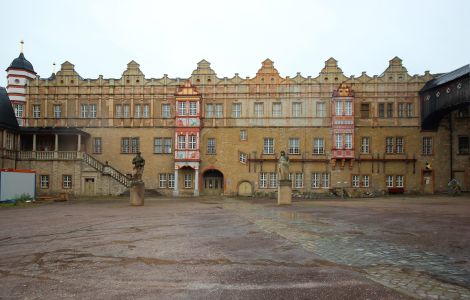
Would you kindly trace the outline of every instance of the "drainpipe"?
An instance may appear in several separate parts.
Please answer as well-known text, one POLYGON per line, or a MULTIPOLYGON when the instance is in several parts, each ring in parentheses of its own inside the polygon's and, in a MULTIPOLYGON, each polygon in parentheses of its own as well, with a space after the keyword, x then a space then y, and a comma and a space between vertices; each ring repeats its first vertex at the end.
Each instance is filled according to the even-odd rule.
POLYGON ((453 176, 453 134, 452 117, 452 113, 450 113, 449 116, 449 134, 450 144, 449 149, 450 157, 449 162, 450 160, 450 177, 449 181, 452 180, 453 176))

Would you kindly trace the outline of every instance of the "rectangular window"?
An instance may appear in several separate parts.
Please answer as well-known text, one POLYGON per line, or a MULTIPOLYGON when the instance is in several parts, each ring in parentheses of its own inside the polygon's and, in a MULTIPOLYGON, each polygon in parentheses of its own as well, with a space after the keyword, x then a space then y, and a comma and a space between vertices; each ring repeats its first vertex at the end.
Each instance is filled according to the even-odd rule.
POLYGON ((197 102, 195 101, 190 101, 189 104, 189 115, 192 116, 196 116, 197 114, 197 102))
POLYGON ((215 118, 222 118, 223 116, 223 104, 215 104, 215 118))
POLYGON ((269 173, 269 187, 272 188, 276 188, 277 186, 277 174, 276 172, 273 172, 269 173))
POLYGON ((61 105, 54 105, 54 118, 61 118, 61 105))
POLYGON ((321 186, 321 173, 312 173, 311 176, 311 188, 320 188, 321 186))
POLYGON ((18 119, 19 118, 23 117, 24 105, 22 104, 15 104, 14 107, 15 115, 18 119))
POLYGON ((247 154, 242 152, 239 152, 239 162, 243 164, 246 164, 247 160, 247 154))
POLYGON ((325 145, 324 144, 324 139, 322 138, 314 138, 313 145, 313 154, 324 154, 325 145))
POLYGON ((336 116, 342 116, 343 114, 343 108, 342 101, 338 101, 338 99, 335 103, 335 110, 336 116))
POLYGON ((190 151, 191 150, 195 150, 197 146, 197 136, 195 135, 189 135, 189 140, 188 142, 190 151))
POLYGON ((336 140, 335 138, 336 144, 336 148, 334 149, 342 149, 343 147, 342 134, 336 134, 336 140))
POLYGON ((346 101, 345 104, 345 115, 348 116, 352 116, 353 110, 352 101, 346 101))
POLYGON ((268 186, 268 173, 264 172, 262 172, 260 173, 259 182, 259 187, 262 188, 267 188, 268 186))
POLYGON ((263 149, 263 153, 266 154, 274 154, 274 142, 273 138, 264 138, 263 149))
POLYGON ((254 103, 254 111, 255 117, 263 117, 264 115, 264 104, 262 103, 254 103))
POLYGON ((396 137, 396 153, 399 154, 403 154, 405 152, 404 137, 396 137))
POLYGON ((124 118, 130 118, 130 105, 126 104, 124 105, 123 106, 123 112, 124 118))
POLYGON ((361 103, 361 118, 369 118, 370 108, 370 107, 369 103, 361 103))
POLYGON ((212 118, 213 116, 213 105, 211 104, 206 104, 206 118, 212 118))
POLYGON ((399 103, 398 106, 398 117, 400 118, 404 118, 405 116, 405 103, 399 103))
POLYGON ((40 175, 40 188, 45 189, 49 188, 49 175, 40 175))
POLYGON ((240 140, 242 141, 246 141, 247 139, 247 130, 240 130, 240 140))
POLYGON ((129 148, 130 150, 129 144, 130 146, 129 142, 129 138, 122 138, 121 141, 121 153, 129 153, 129 148))
POLYGON ((163 138, 163 152, 166 153, 172 153, 172 139, 170 138, 163 138))
POLYGON ((292 102, 292 117, 301 117, 302 115, 302 103, 298 102, 294 102, 293 104, 292 102))
POLYGON ((135 104, 134 107, 134 118, 141 118, 142 116, 142 108, 141 104, 135 104))
POLYGON ((144 104, 143 107, 143 117, 145 118, 149 118, 150 116, 150 105, 148 104, 144 104))
POLYGON ((384 151, 388 154, 392 154, 393 152, 393 137, 386 137, 386 151, 384 151))
POLYGON ((178 148, 179 150, 183 150, 186 149, 186 136, 184 135, 178 135, 178 148))
POLYGON ((459 136, 458 139, 458 154, 463 155, 468 155, 469 153, 469 137, 467 136, 459 136))
POLYGON ((97 108, 96 104, 90 104, 89 107, 89 113, 88 117, 91 118, 96 118, 97 116, 97 108))
POLYGON ((369 187, 370 185, 370 179, 369 175, 364 175, 363 178, 363 187, 369 187))
POLYGON ((384 118, 385 116, 385 103, 379 103, 378 106, 378 117, 380 118, 384 118))
POLYGON ((387 175, 386 178, 386 187, 393 187, 394 179, 392 175, 387 175))
POLYGON ((319 117, 326 117, 326 104, 323 102, 317 102, 316 105, 316 116, 319 117))
POLYGON ((167 186, 167 174, 163 173, 162 173, 160 174, 159 175, 159 188, 166 188, 167 186))
POLYGON ((121 139, 121 152, 124 153, 136 153, 140 151, 140 139, 137 137, 126 137, 121 139))
POLYGON ((64 189, 68 189, 72 188, 72 175, 63 175, 62 178, 62 184, 64 189))
POLYGON ((362 137, 361 140, 361 153, 366 154, 368 154, 370 151, 370 138, 368 137, 362 137))
POLYGON ((303 173, 294 173, 293 187, 296 188, 302 188, 303 186, 303 173))
POLYGON ((102 141, 101 137, 97 137, 93 139, 93 153, 97 154, 101 154, 102 152, 102 141))
POLYGON ((276 102, 272 104, 272 117, 281 117, 282 115, 282 104, 280 102, 276 102))
POLYGON ((32 106, 33 110, 33 118, 40 118, 41 115, 40 110, 40 106, 39 104, 35 104, 32 106))
POLYGON ((131 140, 131 153, 138 153, 140 150, 140 141, 138 137, 132 137, 131 140))
POLYGON ((404 176, 402 175, 397 175, 396 178, 396 187, 404 187, 404 176))
POLYGON ((216 154, 216 139, 214 138, 208 138, 207 149, 207 154, 216 154))
POLYGON ((178 106, 178 115, 181 116, 186 116, 186 102, 184 101, 179 101, 177 102, 178 106))
POLYGON ((407 117, 410 118, 414 116, 414 111, 413 104, 411 103, 407 103, 406 107, 407 106, 406 112, 407 110, 407 117))
POLYGON ((350 133, 346 133, 345 136, 345 149, 352 149, 352 134, 350 133))
POLYGON ((162 118, 171 118, 171 109, 170 104, 162 104, 162 118))
POLYGON ((174 188, 175 186, 175 180, 174 173, 168 173, 168 188, 174 188))
POLYGON ((115 118, 121 118, 122 116, 122 106, 120 105, 115 105, 115 115, 114 113, 115 118))
POLYGON ((300 142, 298 138, 289 138, 288 144, 289 142, 288 153, 291 154, 300 154, 300 142))
POLYGON ((323 173, 322 176, 322 187, 325 188, 329 188, 330 186, 330 174, 328 173, 323 173))
POLYGON ((163 153, 163 139, 161 138, 154 138, 154 153, 163 153))
POLYGON ((184 174, 184 188, 188 189, 191 188, 192 188, 192 174, 184 174))
POLYGON ((88 105, 86 104, 81 104, 80 107, 80 118, 88 118, 88 105))
POLYGON ((241 103, 233 103, 232 106, 232 117, 235 118, 240 118, 241 116, 241 103))
POLYGON ((433 141, 432 137, 423 137, 422 140, 422 154, 425 155, 432 155, 433 153, 433 141))
POLYGON ((352 187, 360 187, 360 176, 358 175, 352 175, 352 179, 351 181, 352 187))
POLYGON ((387 103, 387 118, 392 118, 393 116, 393 103, 387 103))

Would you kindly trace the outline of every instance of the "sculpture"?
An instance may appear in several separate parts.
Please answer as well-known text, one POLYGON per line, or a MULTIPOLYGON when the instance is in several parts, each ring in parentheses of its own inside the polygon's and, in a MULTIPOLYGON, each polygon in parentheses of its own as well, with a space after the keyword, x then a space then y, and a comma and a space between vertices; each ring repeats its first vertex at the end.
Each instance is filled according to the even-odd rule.
POLYGON ((281 155, 278 161, 278 168, 279 180, 289 180, 289 159, 286 154, 285 151, 281 151, 281 155))
POLYGON ((134 171, 133 178, 131 178, 135 181, 141 181, 144 168, 145 162, 144 158, 141 156, 141 152, 138 152, 136 156, 133 158, 132 163, 135 166, 133 167, 134 171))

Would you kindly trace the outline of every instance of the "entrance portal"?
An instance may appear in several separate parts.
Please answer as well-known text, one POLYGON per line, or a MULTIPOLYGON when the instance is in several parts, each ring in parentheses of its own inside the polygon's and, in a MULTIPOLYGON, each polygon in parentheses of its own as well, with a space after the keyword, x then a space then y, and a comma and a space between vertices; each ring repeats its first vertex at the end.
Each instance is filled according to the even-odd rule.
POLYGON ((204 172, 203 179, 204 194, 207 195, 220 195, 223 193, 224 189, 224 182, 223 175, 220 171, 213 169, 212 170, 208 170, 204 172))
POLYGON ((84 194, 90 196, 95 194, 95 179, 93 178, 85 178, 84 181, 84 194))

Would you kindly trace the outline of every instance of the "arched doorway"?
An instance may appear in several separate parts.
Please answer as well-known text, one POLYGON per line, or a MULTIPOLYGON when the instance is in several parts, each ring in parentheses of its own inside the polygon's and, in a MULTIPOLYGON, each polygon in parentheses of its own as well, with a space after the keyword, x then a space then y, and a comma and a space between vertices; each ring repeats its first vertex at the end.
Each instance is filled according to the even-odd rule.
POLYGON ((223 175, 224 174, 219 171, 214 169, 210 169, 210 170, 205 171, 203 175, 203 191, 205 195, 220 195, 223 193, 224 189, 224 180, 223 175))
POLYGON ((252 196, 253 192, 252 184, 250 182, 246 181, 243 181, 239 183, 238 190, 238 195, 241 196, 252 196))

